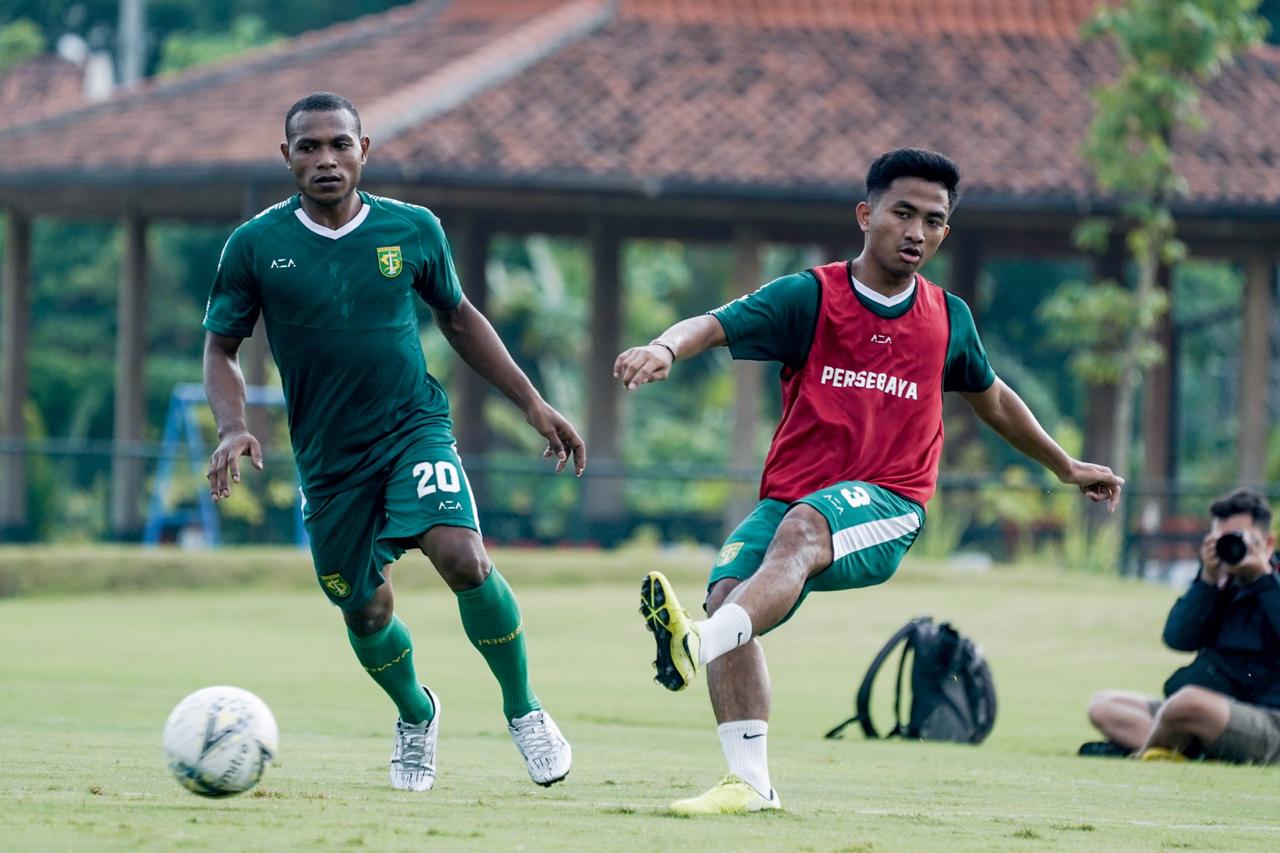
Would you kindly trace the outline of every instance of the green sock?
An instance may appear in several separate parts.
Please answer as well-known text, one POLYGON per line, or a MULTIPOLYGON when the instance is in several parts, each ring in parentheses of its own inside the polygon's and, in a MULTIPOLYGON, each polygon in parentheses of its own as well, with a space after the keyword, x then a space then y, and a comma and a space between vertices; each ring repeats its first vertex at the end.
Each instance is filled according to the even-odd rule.
POLYGON ((485 581, 476 588, 456 593, 463 626, 468 638, 484 658, 499 683, 502 692, 504 715, 510 720, 542 708, 530 685, 526 646, 519 609, 514 593, 496 568, 492 568, 485 581))
POLYGON ((431 720, 436 712, 433 704, 417 678, 413 662, 411 632, 398 617, 393 615, 389 623, 381 630, 369 636, 361 637, 348 630, 349 641, 359 661, 377 684, 384 690, 397 706, 401 718, 405 723, 416 724, 431 720))

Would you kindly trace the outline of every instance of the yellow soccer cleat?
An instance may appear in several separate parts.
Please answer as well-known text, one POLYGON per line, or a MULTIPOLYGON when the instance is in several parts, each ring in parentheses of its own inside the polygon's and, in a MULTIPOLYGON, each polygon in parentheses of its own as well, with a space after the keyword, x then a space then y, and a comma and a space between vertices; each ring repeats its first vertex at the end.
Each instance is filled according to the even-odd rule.
POLYGON ((677 801, 671 804, 670 812, 678 816, 716 815, 725 814, 745 814, 762 811, 780 809, 780 799, 775 790, 770 790, 768 799, 763 796, 738 776, 730 774, 725 776, 711 789, 697 797, 677 801))
POLYGON ((1189 760, 1187 756, 1177 751, 1160 747, 1150 747, 1137 756, 1139 760, 1144 761, 1179 762, 1185 762, 1189 760))
POLYGON ((692 682, 698 670, 699 635, 692 620, 676 599, 669 581, 659 572, 651 572, 642 583, 640 612, 649 631, 654 634, 657 650, 654 666, 657 672, 654 680, 671 691, 681 691, 692 682))

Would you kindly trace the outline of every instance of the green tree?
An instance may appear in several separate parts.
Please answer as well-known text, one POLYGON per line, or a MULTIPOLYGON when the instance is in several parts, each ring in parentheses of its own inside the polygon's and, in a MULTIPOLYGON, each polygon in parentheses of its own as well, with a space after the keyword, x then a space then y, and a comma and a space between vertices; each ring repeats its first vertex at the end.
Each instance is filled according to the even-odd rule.
POLYGON ((281 35, 270 32, 264 19, 256 15, 245 14, 234 18, 226 30, 210 33, 195 31, 179 31, 170 34, 162 43, 156 73, 161 74, 234 56, 252 48, 270 44, 281 39, 281 35))
MULTIPOLYGON (((186 60, 182 64, 221 58, 227 54, 219 50, 200 56, 211 44, 235 42, 237 21, 254 17, 262 23, 263 33, 278 33, 290 36, 402 5, 413 0, 225 0, 218 2, 203 0, 146 0, 146 41, 149 46, 146 68, 148 74, 180 66, 164 65, 166 52, 176 49, 186 60), (200 44, 202 35, 213 37, 210 43, 200 44), (176 48, 166 48, 171 38, 178 44, 176 48)), ((119 18, 119 0, 0 0, 0 22, 25 18, 34 23, 47 43, 66 33, 73 33, 85 38, 94 50, 113 50, 117 43, 116 30, 119 18)), ((240 46, 251 46, 261 43, 255 41, 240 46)))
POLYGON ((1099 189, 1120 203, 1120 218, 1088 220, 1077 229, 1076 240, 1083 248, 1101 252, 1114 230, 1122 230, 1136 274, 1133 288, 1111 280, 1065 287, 1041 308, 1051 322, 1058 342, 1074 350, 1073 367, 1087 381, 1116 386, 1117 400, 1112 422, 1112 467, 1127 471, 1133 429, 1135 391, 1141 371, 1164 357, 1150 333, 1168 305, 1156 283, 1160 264, 1172 264, 1185 256, 1185 249, 1176 239, 1171 204, 1186 191, 1173 155, 1173 141, 1179 132, 1203 130, 1204 121, 1198 110, 1200 91, 1236 56, 1260 43, 1267 24, 1258 14, 1259 0, 1130 0, 1115 6, 1103 6, 1086 25, 1086 37, 1109 39, 1122 62, 1118 79, 1094 93, 1098 109, 1087 132, 1082 154, 1093 168, 1099 189))
POLYGON ((22 18, 0 25, 0 74, 29 59, 41 54, 45 51, 46 43, 44 36, 39 26, 29 18, 22 18))

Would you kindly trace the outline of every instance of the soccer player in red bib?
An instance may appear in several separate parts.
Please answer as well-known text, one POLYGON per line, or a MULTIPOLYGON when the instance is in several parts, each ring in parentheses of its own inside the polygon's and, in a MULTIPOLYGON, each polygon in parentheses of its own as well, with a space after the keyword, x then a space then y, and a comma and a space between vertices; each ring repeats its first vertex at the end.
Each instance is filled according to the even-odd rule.
POLYGON ((671 805, 679 815, 745 813, 781 807, 767 768, 767 726, 771 694, 764 654, 755 637, 785 622, 811 591, 845 590, 879 584, 890 578, 923 527, 926 504, 934 492, 943 439, 942 392, 957 391, 1006 442, 1113 511, 1125 482, 1106 467, 1074 460, 1046 433, 1021 399, 993 373, 965 302, 924 279, 918 272, 946 237, 961 178, 954 162, 934 152, 904 147, 878 157, 866 178, 867 197, 855 211, 866 241, 860 256, 781 278, 710 313, 678 322, 648 345, 629 349, 618 356, 613 373, 629 389, 667 378, 674 362, 726 344, 734 358, 780 361, 783 411, 764 466, 758 505, 729 536, 710 575, 705 605, 709 618, 695 623, 679 605, 667 578, 655 571, 643 581, 641 612, 657 643, 657 682, 672 690, 683 690, 704 666, 729 773, 706 793, 671 805))

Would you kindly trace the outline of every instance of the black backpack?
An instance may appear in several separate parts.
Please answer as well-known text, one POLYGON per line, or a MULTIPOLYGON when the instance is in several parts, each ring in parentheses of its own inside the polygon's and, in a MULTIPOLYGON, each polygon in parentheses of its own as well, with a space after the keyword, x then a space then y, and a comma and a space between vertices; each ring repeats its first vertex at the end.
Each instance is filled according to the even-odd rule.
POLYGON ((881 667, 897 645, 904 643, 898 667, 897 686, 894 702, 895 725, 885 737, 898 736, 911 739, 952 741, 979 745, 993 729, 996 712, 996 699, 993 678, 980 650, 972 641, 962 636, 948 623, 935 625, 930 616, 914 618, 896 632, 874 658, 857 692, 854 715, 828 732, 825 738, 839 738, 846 727, 858 721, 868 739, 880 737, 871 720, 869 708, 873 682, 881 667), (908 652, 912 652, 910 717, 904 726, 901 710, 903 679, 908 652))

